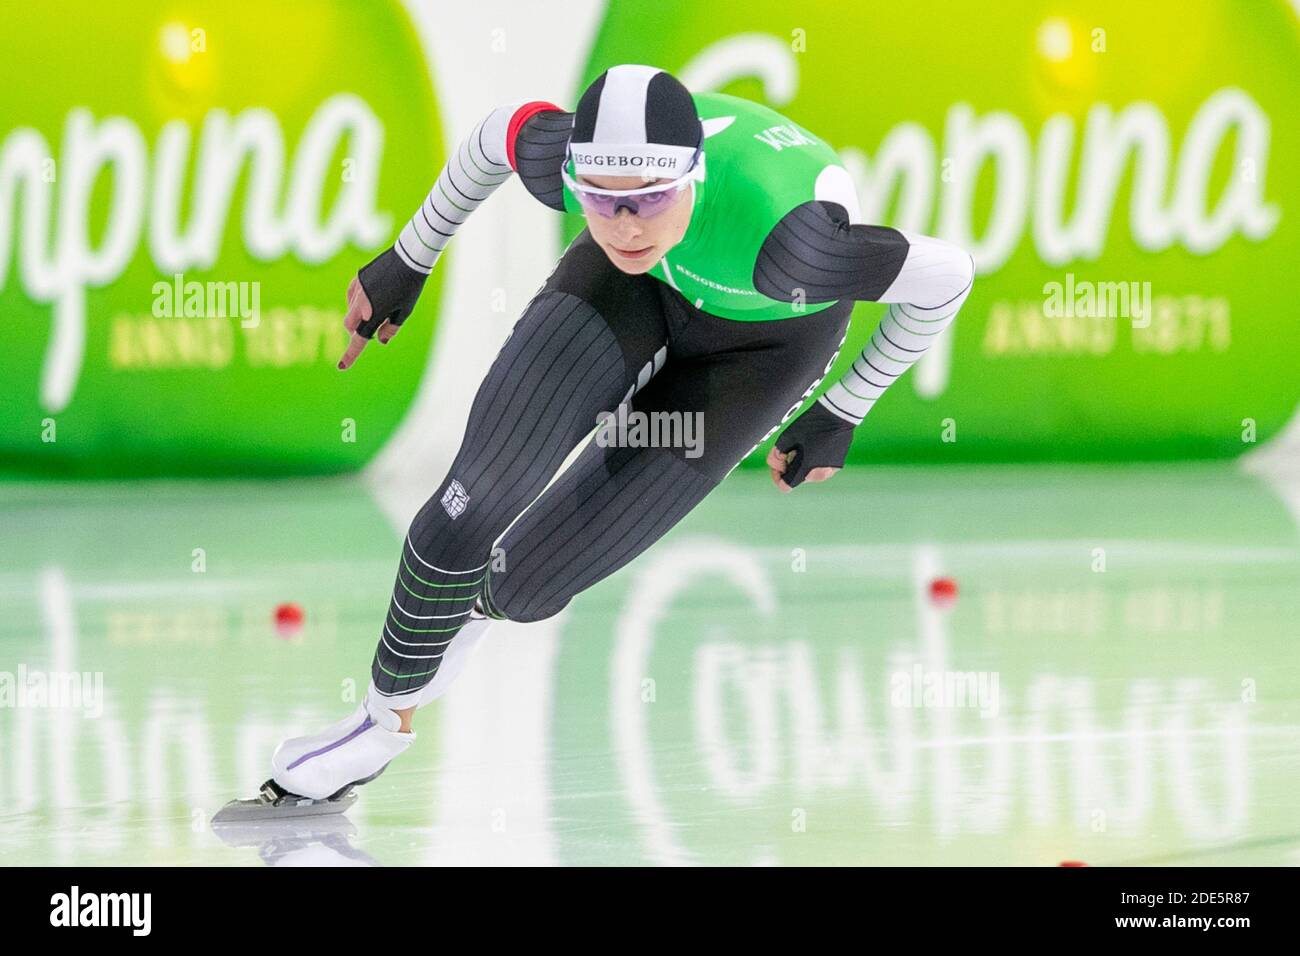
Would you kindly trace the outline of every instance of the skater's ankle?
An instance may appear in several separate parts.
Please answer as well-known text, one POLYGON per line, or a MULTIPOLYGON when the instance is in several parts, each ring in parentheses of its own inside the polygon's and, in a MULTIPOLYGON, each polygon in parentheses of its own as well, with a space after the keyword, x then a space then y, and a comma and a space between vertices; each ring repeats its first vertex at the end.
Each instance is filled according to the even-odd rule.
POLYGON ((398 733, 407 733, 411 732, 412 715, 414 714, 417 708, 411 707, 403 709, 394 709, 393 713, 397 715, 400 719, 401 723, 398 729, 398 733))

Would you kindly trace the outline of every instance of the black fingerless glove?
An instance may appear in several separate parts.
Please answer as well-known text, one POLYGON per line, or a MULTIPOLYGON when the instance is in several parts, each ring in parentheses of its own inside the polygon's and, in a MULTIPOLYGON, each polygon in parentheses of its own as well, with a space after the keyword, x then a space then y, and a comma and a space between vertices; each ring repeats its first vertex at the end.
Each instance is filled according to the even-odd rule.
POLYGON ((781 477, 791 489, 803 482, 810 470, 820 467, 843 468, 854 433, 854 426, 835 415, 817 401, 797 417, 785 430, 778 439, 775 446, 781 454, 796 453, 781 477))
POLYGON ((385 321, 394 326, 400 326, 413 310, 428 276, 407 266, 391 246, 360 270, 357 277, 372 307, 372 317, 358 326, 357 333, 369 340, 385 321))

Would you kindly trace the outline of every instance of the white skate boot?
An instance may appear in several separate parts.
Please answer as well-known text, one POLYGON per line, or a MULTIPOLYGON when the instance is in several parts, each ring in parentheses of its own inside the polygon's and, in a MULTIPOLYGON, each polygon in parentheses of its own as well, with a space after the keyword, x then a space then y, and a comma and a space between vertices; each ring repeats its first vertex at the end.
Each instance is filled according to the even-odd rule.
MULTIPOLYGON (((401 722, 394 710, 412 705, 399 699, 383 698, 371 686, 365 700, 351 716, 315 735, 293 738, 280 744, 272 757, 273 781, 284 791, 318 800, 334 797, 346 788, 369 782, 414 741, 415 732, 398 733, 401 722)), ((470 619, 451 642, 432 681, 419 691, 415 706, 422 707, 443 695, 471 657, 491 621, 476 609, 470 619)))
POLYGON ((421 707, 442 696, 480 644, 482 636, 492 621, 475 608, 466 624, 449 645, 435 678, 421 690, 397 697, 382 698, 371 685, 364 701, 351 716, 316 734, 285 740, 272 756, 273 775, 254 799, 231 801, 212 818, 214 828, 344 812, 357 800, 353 788, 377 778, 391 760, 415 742, 415 732, 399 733, 401 721, 394 709, 421 707))
POLYGON ((281 743, 272 756, 273 777, 263 783, 257 798, 230 801, 211 819, 214 831, 251 824, 278 823, 293 818, 343 813, 357 800, 353 787, 375 779, 391 761, 415 741, 415 732, 399 733, 401 719, 387 707, 374 705, 370 694, 352 715, 317 734, 292 738, 281 743))
POLYGON ((391 761, 415 741, 415 732, 399 733, 401 721, 398 715, 369 695, 353 714, 317 734, 289 739, 280 744, 272 756, 273 780, 285 792, 317 800, 330 798, 353 786, 373 780, 391 761))

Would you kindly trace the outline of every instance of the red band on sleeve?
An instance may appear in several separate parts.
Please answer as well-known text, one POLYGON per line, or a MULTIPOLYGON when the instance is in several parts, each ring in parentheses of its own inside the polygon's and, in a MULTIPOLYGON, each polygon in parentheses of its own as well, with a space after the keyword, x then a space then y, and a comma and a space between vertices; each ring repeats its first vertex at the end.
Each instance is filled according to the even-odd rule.
POLYGON ((515 152, 515 141, 518 133, 528 119, 540 112, 549 111, 562 111, 559 107, 548 102, 538 101, 533 101, 520 106, 516 111, 509 122, 507 132, 506 143, 508 163, 512 169, 517 171, 515 152))

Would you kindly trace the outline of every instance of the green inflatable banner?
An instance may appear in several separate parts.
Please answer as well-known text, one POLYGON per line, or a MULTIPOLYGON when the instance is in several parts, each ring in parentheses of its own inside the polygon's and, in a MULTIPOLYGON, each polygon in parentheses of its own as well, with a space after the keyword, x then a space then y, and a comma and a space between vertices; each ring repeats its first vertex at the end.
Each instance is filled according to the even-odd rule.
POLYGON ((359 468, 381 446, 414 397, 435 327, 441 280, 435 276, 405 347, 344 377, 334 367, 347 341, 341 322, 348 282, 419 203, 440 163, 442 138, 425 58, 399 2, 348 5, 319 0, 291 5, 218 4, 182 17, 173 4, 140 1, 125 18, 117 8, 88 2, 64 4, 58 17, 41 4, 7 10, 0 54, 8 80, 0 86, 0 309, 11 332, 0 365, 6 393, 0 427, 0 468, 9 471, 85 475, 335 472, 359 468))
MULTIPOLYGON (((1280 173, 1300 146, 1293 105, 1300 97, 1297 14, 1282 0, 1240 6, 1223 0, 1024 3, 1001 7, 964 0, 885 10, 844 4, 662 0, 651 32, 636 5, 609 4, 571 97, 610 64, 642 61, 673 71, 691 87, 750 98, 788 116, 835 147, 859 195, 863 220, 946 238, 972 251, 979 267, 975 290, 953 327, 879 403, 859 430, 851 461, 1112 460, 1236 457, 1275 437, 1297 411, 1297 327, 1283 278, 1300 256, 1296 182, 1280 173)), ((445 157, 428 52, 397 0, 360 6, 316 0, 285 9, 233 4, 191 15, 155 0, 134 1, 127 29, 118 13, 76 0, 57 19, 34 7, 9 11, 0 54, 0 309, 12 333, 1 357, 0 475, 315 474, 354 470, 369 462, 415 402, 441 317, 444 268, 438 268, 398 348, 339 376, 344 290, 357 267, 386 245, 426 193, 445 157)), ((884 309, 863 303, 829 384, 846 371, 884 309)), ((455 368, 455 389, 476 389, 482 369, 455 368)), ((525 55, 497 67, 529 75, 540 72, 525 55)))
MULTIPOLYGON (((857 434, 850 461, 1233 457, 1276 434, 1298 407, 1300 328, 1282 278, 1300 261, 1296 181, 1282 173, 1300 145, 1293 104, 1300 98, 1300 49, 1295 12, 1284 2, 1046 2, 995 5, 969 0, 912 3, 899 7, 757 0, 740 5, 663 0, 654 17, 674 29, 644 30, 644 10, 611 3, 582 80, 585 85, 613 63, 644 62, 670 70, 695 91, 714 90, 756 100, 781 112, 836 147, 857 187, 863 220, 953 240, 973 253, 979 270, 975 288, 948 337, 881 399, 857 434)), ((846 372, 885 310, 864 303, 828 384, 846 372)))

